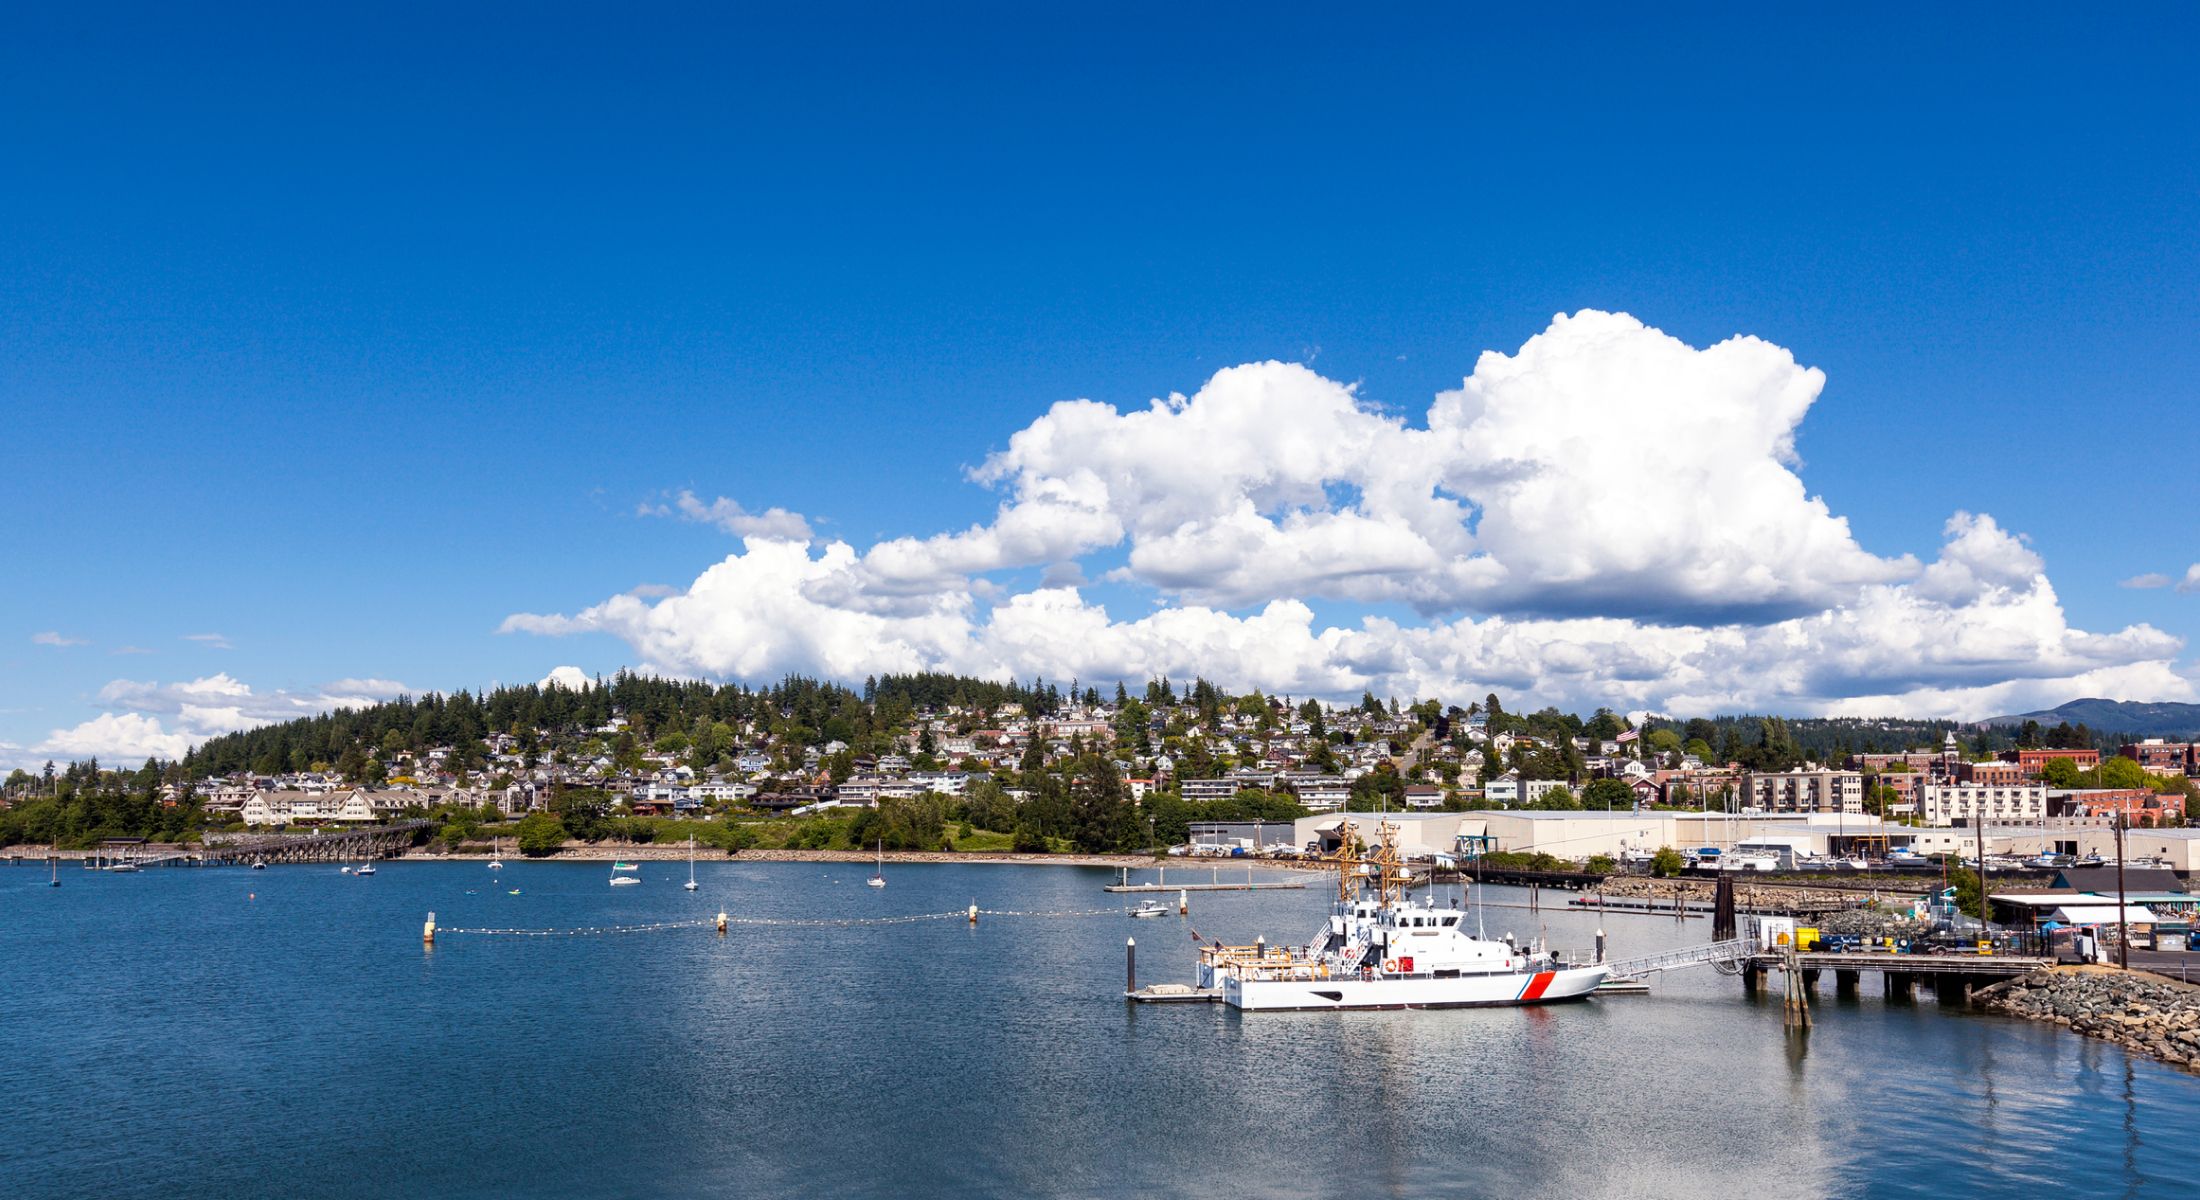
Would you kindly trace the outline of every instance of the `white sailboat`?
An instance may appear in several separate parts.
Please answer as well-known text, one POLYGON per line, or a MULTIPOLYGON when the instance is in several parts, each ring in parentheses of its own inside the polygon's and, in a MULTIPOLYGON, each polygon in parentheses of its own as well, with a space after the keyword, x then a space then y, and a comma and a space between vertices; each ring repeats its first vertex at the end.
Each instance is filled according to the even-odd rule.
POLYGON ((641 880, 634 872, 638 872, 638 865, 615 861, 612 868, 612 875, 609 882, 611 886, 626 886, 639 884, 641 880))
POLYGON ((883 875, 883 839, 879 839, 877 865, 873 874, 867 881, 868 886, 875 888, 883 888, 887 885, 883 875))
POLYGON ((698 885, 694 873, 694 851, 695 841, 691 833, 688 846, 688 863, 690 870, 690 877, 684 886, 684 890, 693 891, 698 890, 698 885))
POLYGON ((493 838, 492 858, 488 864, 488 868, 492 870, 500 870, 503 865, 501 858, 501 837, 493 838))

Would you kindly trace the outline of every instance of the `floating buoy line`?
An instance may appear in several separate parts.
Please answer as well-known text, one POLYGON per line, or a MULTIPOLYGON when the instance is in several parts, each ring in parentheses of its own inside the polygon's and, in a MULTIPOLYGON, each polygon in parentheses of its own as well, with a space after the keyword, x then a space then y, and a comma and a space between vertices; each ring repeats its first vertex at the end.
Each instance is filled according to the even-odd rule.
POLYGON ((879 917, 815 918, 781 918, 731 917, 723 913, 712 917, 628 925, 612 925, 546 929, 438 926, 431 912, 423 931, 423 941, 433 943, 439 935, 455 935, 552 938, 647 933, 712 927, 722 933, 730 926, 793 928, 847 928, 903 925, 946 920, 966 920, 974 925, 980 917, 1036 919, 1123 916, 1123 910, 1116 908, 1069 910, 988 910, 974 906, 945 912, 879 917))

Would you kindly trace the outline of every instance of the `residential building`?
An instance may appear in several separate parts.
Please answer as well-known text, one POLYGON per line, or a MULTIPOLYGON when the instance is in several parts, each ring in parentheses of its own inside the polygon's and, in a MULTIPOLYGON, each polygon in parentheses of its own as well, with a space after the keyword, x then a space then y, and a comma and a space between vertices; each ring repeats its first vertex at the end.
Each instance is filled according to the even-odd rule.
POLYGON ((1570 789, 1570 784, 1564 780, 1523 780, 1518 783, 1519 793, 1519 802, 1524 805, 1532 806, 1542 801, 1552 793, 1561 789, 1570 789))
POLYGON ((1861 814, 1863 810, 1863 775, 1857 771, 1817 769, 1782 772, 1747 772, 1742 777, 1739 797, 1742 809, 1772 814, 1828 812, 1861 814))
POLYGON ((1982 818, 1989 823, 2008 824, 2038 823, 2047 816, 2047 788, 2038 783, 1988 785, 1953 782, 1928 782, 1918 786, 1918 814, 1927 826, 1969 825, 1982 818))
POLYGON ((341 792, 293 790, 257 792, 242 805, 241 814, 246 825, 273 826, 327 822, 353 824, 372 824, 380 819, 366 792, 355 789, 341 792))
POLYGON ((1344 808, 1350 799, 1350 785, 1340 776, 1318 775, 1302 775, 1287 778, 1285 784, 1296 796, 1301 805, 1312 812, 1329 812, 1344 808))
POLYGON ((2158 738, 2150 738, 2140 742, 2124 744, 2118 750, 2119 756, 2134 760, 2143 768, 2153 773, 2165 775, 2184 775, 2190 773, 2194 763, 2194 747, 2191 743, 2171 742, 2158 738))

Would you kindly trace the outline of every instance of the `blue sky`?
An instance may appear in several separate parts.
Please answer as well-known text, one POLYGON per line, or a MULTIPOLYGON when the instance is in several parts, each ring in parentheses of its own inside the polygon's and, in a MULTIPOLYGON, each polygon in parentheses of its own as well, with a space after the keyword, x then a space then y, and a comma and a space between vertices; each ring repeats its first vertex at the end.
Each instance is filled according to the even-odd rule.
MULTIPOLYGON (((1826 710, 1880 696, 1953 712, 2095 682, 2188 699, 2193 651, 2141 635, 2104 652, 2067 632, 2200 635, 2200 595, 2118 582, 2200 562, 2194 474, 2200 203, 2194 16, 2173 6, 2101 17, 2042 7, 1646 11, 1354 13, 1300 8, 818 8, 805 12, 476 6, 362 12, 85 6, 16 13, 0 46, 0 229, 0 550, 14 566, 0 615, 0 761, 103 745, 120 754, 172 741, 57 737, 100 717, 141 716, 169 737, 392 684, 443 689, 640 664, 720 677, 849 666, 829 645, 778 645, 760 617, 580 615, 641 583, 685 591, 742 543, 712 524, 637 514, 681 491, 794 513, 854 550, 986 524, 1015 490, 965 478, 1057 402, 1085 396, 1128 412, 1240 363, 1296 362, 1417 428, 1488 350, 1514 356, 1559 313, 1622 312, 1694 349, 1752 334, 1825 376, 1795 435, 1794 473, 1874 559, 1935 563, 1952 513, 1986 513, 2044 562, 2062 625, 2009 627, 2008 644, 1917 677, 1865 662, 1851 682, 1748 691, 1764 660, 1690 658, 1612 676, 1548 673, 1551 629, 1510 658, 1398 667, 1394 645, 1268 672, 1292 647, 1247 648, 1243 682, 1310 692, 1367 679, 1435 688, 1517 678, 1563 702, 1826 710), (2033 635, 2077 656, 2060 674, 2027 669, 2011 646, 2033 635), (514 613, 567 616, 560 638, 498 631, 514 613)), ((1139 536, 1079 550, 1086 601, 1121 621, 1204 602, 1242 620, 1276 599, 1301 599, 1322 628, 1537 619, 1586 582, 1410 603, 1380 586, 1195 596, 1127 567, 1139 536)), ((1053 671, 1164 664, 1151 639, 1085 655, 970 648, 933 629, 907 639, 920 660, 1053 671)), ((1037 586, 1046 563, 999 560, 888 619, 967 618, 1037 586)), ((1666 417, 1693 401, 1665 393, 1608 431, 1648 460, 1675 453, 1666 417)), ((1610 524, 1636 507, 1589 485, 1572 520, 1610 524)), ((1862 579, 1813 585, 1802 606, 1847 610, 1862 579)))

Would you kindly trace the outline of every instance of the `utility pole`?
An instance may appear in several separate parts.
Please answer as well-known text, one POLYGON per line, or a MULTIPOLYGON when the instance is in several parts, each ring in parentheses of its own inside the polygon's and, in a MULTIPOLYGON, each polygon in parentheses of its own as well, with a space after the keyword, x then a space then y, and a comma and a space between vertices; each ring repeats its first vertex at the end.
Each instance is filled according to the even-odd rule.
POLYGON ((2117 858, 2119 947, 2118 952, 2118 964, 2120 968, 2128 970, 2128 933, 2125 870, 2124 828, 2125 815, 2120 806, 2113 821, 2117 858))

